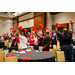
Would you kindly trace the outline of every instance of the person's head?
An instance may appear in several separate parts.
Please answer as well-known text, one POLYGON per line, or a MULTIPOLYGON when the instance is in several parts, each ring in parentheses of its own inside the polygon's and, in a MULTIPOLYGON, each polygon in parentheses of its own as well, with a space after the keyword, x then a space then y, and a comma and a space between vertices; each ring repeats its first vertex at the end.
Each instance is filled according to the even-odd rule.
POLYGON ((34 36, 35 34, 34 30, 33 32, 32 30, 31 35, 34 36))
POLYGON ((66 34, 68 32, 66 28, 63 30, 64 34, 66 34))
POLYGON ((49 30, 46 30, 46 35, 49 35, 49 30))
POLYGON ((42 29, 42 33, 44 33, 44 29, 42 29))
POLYGON ((46 32, 44 30, 44 36, 46 36, 46 32))
POLYGON ((28 32, 28 35, 30 35, 30 32, 28 32))
POLYGON ((21 36, 25 36, 25 32, 23 30, 21 33, 21 36))
POLYGON ((8 36, 8 33, 7 34, 8 36))

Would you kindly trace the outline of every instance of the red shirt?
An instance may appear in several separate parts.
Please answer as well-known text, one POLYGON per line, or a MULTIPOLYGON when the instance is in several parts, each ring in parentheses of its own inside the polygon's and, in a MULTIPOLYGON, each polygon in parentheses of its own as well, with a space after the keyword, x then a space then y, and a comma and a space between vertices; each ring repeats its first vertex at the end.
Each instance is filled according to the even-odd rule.
POLYGON ((20 38, 18 36, 18 39, 17 43, 20 43, 20 38))

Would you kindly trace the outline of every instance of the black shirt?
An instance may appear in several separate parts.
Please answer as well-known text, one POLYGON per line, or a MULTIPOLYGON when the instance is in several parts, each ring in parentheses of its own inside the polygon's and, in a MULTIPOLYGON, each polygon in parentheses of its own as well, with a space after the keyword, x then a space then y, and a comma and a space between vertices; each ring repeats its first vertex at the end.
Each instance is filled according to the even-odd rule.
POLYGON ((47 36, 44 38, 42 43, 43 47, 47 44, 49 45, 43 50, 49 50, 50 38, 49 34, 48 36, 47 36))
POLYGON ((74 32, 70 31, 68 33, 64 34, 63 34, 59 32, 57 34, 60 39, 60 46, 66 45, 70 45, 72 42, 72 33, 74 32))

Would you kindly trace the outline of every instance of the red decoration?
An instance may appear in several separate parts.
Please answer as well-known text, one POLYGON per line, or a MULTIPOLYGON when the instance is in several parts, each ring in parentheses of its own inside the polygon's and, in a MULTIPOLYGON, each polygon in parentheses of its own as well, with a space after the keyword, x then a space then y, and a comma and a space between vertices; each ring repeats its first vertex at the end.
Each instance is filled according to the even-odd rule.
POLYGON ((7 55, 7 57, 12 57, 17 55, 14 54, 11 54, 7 55))
POLYGON ((33 26, 31 27, 33 31, 35 31, 35 27, 33 26))
POLYGON ((38 25, 41 30, 43 27, 43 26, 44 25, 40 24, 38 25))
POLYGON ((21 49, 20 51, 26 51, 22 49, 21 49))
POLYGON ((60 31, 59 30, 59 32, 60 32, 60 31))
POLYGON ((45 28, 45 32, 47 30, 49 30, 49 28, 45 28))
POLYGON ((6 34, 3 35, 6 36, 6 34))
POLYGON ((75 33, 74 30, 73 33, 75 33))
POLYGON ((10 28, 10 30, 15 30, 12 28, 10 28))
POLYGON ((38 32, 37 28, 36 30, 35 28, 34 32, 38 32))
POLYGON ((31 54, 34 53, 30 51, 26 53, 31 54))
POLYGON ((11 32, 14 33, 14 31, 11 32))
POLYGON ((73 20, 71 19, 69 21, 71 24, 73 20))
POLYGON ((44 53, 51 53, 48 51, 44 51, 44 53))
POLYGON ((24 31, 27 31, 27 29, 24 29, 24 31))
POLYGON ((20 27, 17 26, 18 29, 23 30, 21 25, 20 27))
POLYGON ((57 25, 61 26, 61 24, 57 22, 54 24, 56 25, 59 26, 57 25))
POLYGON ((23 56, 22 58, 24 63, 25 61, 26 60, 30 60, 32 58, 28 57, 23 56))

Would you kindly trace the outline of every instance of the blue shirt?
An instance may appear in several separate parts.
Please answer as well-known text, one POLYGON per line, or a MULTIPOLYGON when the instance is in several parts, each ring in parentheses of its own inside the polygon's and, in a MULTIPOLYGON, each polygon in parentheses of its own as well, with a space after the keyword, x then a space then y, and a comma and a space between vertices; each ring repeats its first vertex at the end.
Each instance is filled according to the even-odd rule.
POLYGON ((51 40, 53 40, 52 43, 53 44, 57 44, 57 35, 58 34, 54 33, 53 32, 51 40))

